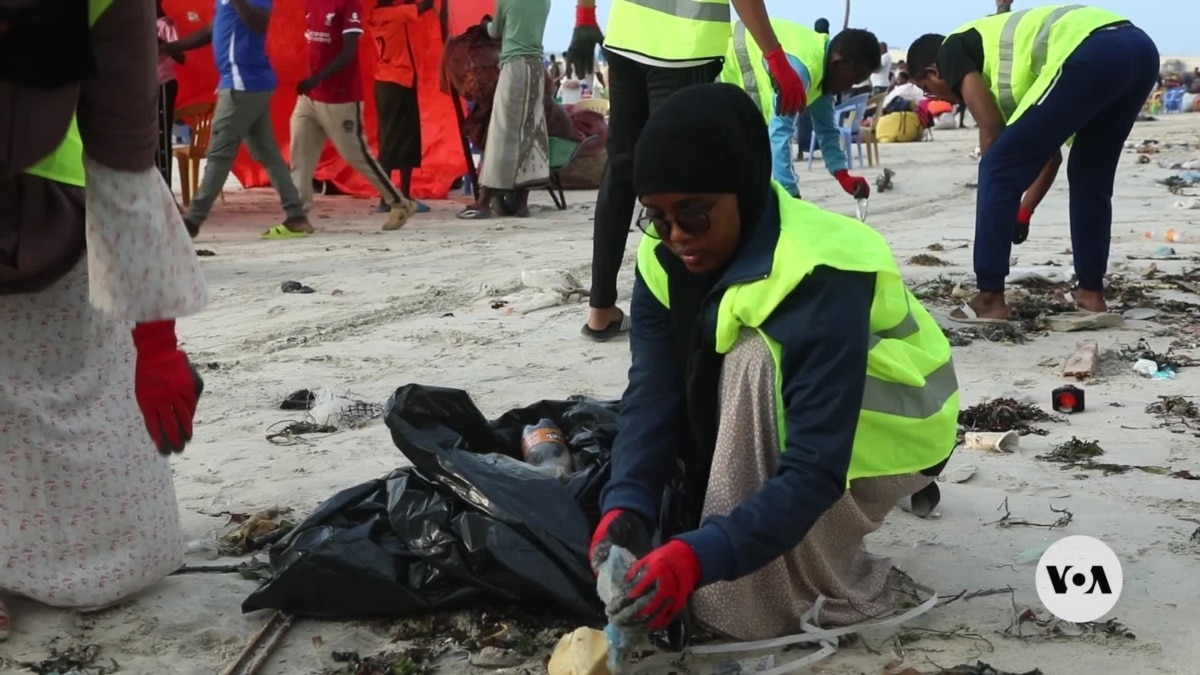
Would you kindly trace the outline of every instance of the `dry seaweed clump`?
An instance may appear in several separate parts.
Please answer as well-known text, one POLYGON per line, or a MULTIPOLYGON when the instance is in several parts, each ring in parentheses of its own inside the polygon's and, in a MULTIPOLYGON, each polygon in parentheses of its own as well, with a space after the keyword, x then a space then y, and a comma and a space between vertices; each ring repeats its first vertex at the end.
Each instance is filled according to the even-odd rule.
POLYGON ((1166 426, 1182 426, 1191 429, 1200 429, 1200 407, 1188 397, 1180 396, 1160 396, 1159 400, 1147 406, 1146 412, 1163 419, 1166 426))
POLYGON ((65 647, 59 647, 59 638, 55 638, 48 644, 49 658, 34 662, 17 662, 19 666, 39 675, 67 675, 75 673, 90 675, 108 675, 120 671, 119 665, 111 659, 109 665, 96 665, 102 647, 95 644, 78 644, 65 647))
POLYGON ((908 263, 916 266, 939 267, 949 266, 950 263, 936 256, 929 254, 918 254, 908 258, 908 263))
POLYGON ((1133 465, 1097 462, 1095 459, 1105 453, 1096 440, 1083 440, 1073 437, 1068 441, 1055 447, 1051 452, 1034 457, 1038 460, 1062 464, 1062 470, 1098 471, 1107 476, 1127 473, 1135 470, 1156 475, 1170 475, 1180 478, 1191 478, 1188 472, 1172 472, 1169 467, 1145 465, 1133 465))
POLYGON ((988 664, 978 660, 975 664, 963 664, 938 671, 936 675, 1044 675, 1040 669, 1036 669, 1019 673, 999 670, 988 664))
POLYGON ((943 332, 952 346, 958 347, 967 346, 978 340, 996 343, 1011 344, 1023 344, 1028 342, 1029 338, 1022 327, 1016 324, 1010 323, 1006 324, 984 324, 968 327, 943 327, 943 332))
POLYGON ((1021 402, 1011 398, 997 398, 974 405, 961 411, 958 416, 958 422, 961 432, 971 431, 1000 432, 1015 431, 1021 435, 1047 435, 1047 431, 1034 425, 1034 423, 1051 422, 1062 422, 1063 418, 1049 414, 1034 404, 1021 402))

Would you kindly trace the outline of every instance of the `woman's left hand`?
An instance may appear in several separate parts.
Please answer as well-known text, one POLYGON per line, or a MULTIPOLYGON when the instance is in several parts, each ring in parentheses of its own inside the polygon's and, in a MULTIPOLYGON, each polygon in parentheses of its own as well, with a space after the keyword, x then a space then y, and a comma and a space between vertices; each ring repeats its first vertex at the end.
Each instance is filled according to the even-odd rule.
POLYGON ((606 609, 611 622, 618 627, 630 627, 643 626, 651 631, 663 630, 682 612, 700 580, 701 572, 698 559, 693 549, 687 544, 679 540, 671 540, 637 561, 630 569, 625 578, 629 590, 622 596, 614 599, 606 609))

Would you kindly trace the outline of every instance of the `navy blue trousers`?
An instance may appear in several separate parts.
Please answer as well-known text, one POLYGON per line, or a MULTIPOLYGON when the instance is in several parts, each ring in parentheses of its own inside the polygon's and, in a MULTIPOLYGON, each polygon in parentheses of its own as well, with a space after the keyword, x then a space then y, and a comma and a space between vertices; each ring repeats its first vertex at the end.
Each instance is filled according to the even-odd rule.
POLYGON ((1159 54, 1153 41, 1139 28, 1128 24, 1098 31, 1087 38, 1066 61, 1057 80, 1041 100, 1001 133, 979 164, 974 262, 979 291, 1004 291, 1020 200, 1045 165, 1072 135, 1076 135, 1067 162, 1072 249, 1079 289, 1101 291, 1109 253, 1112 222, 1112 195, 1116 170, 1125 142, 1159 74, 1159 54))

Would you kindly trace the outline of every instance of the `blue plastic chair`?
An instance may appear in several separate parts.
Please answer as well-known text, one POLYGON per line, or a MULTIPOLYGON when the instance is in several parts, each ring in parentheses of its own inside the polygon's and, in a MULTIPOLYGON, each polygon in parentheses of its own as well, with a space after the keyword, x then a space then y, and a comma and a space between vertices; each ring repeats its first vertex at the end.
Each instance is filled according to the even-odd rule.
POLYGON ((1182 105, 1184 96, 1186 91, 1184 87, 1174 87, 1165 91, 1163 98, 1163 105, 1162 109, 1164 113, 1178 113, 1182 112, 1182 105))
MULTIPOLYGON (((859 166, 864 166, 863 149, 860 131, 870 94, 861 94, 845 101, 834 109, 834 118, 839 127, 843 146, 847 158, 848 168, 853 169, 853 147, 856 143, 859 166), (846 123, 848 115, 850 118, 848 127, 846 123)), ((812 171, 814 159, 814 152, 817 146, 817 137, 815 130, 811 133, 808 160, 808 169, 812 171)))

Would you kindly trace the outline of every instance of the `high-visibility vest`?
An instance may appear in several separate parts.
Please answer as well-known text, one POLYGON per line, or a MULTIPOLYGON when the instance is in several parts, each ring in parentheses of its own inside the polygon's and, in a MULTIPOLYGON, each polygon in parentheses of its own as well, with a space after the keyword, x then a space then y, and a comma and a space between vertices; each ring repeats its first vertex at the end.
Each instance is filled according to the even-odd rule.
MULTIPOLYGON (((820 209, 810 203, 790 197, 777 183, 773 185, 780 209, 780 234, 769 277, 729 286, 718 304, 714 344, 718 353, 729 354, 743 329, 757 330, 769 346, 775 365, 777 387, 783 384, 778 372, 787 346, 773 341, 762 328, 775 311, 818 265, 846 271, 876 274, 875 294, 870 316, 870 331, 865 388, 846 482, 862 478, 908 474, 935 467, 949 456, 956 443, 959 392, 949 344, 937 322, 906 288, 886 241, 879 233, 857 220, 820 209)), ((652 294, 665 307, 670 307, 668 274, 659 257, 673 255, 657 238, 643 237, 637 252, 637 268, 652 294)), ((784 392, 776 389, 777 424, 781 447, 786 447, 784 392)))
POLYGON ((719 57, 724 56, 730 34, 731 9, 729 0, 613 0, 609 15, 605 43, 607 47, 636 53, 648 57, 668 61, 684 61, 719 57))
POLYGON ((982 38, 984 53, 983 76, 997 102, 1006 122, 1011 124, 1038 102, 1054 83, 1064 63, 1085 39, 1099 28, 1125 21, 1125 17, 1110 11, 1082 5, 1051 5, 985 17, 971 22, 955 30, 952 35, 974 29, 982 38))
MULTIPOLYGON (((83 163, 83 144, 75 116, 73 115, 64 139, 56 149, 27 169, 26 173, 57 182, 80 187, 85 186, 85 173, 83 163)), ((92 26, 111 5, 113 0, 89 0, 89 22, 92 26)))
MULTIPOLYGON (((739 20, 734 24, 733 33, 728 46, 720 81, 737 85, 745 89, 768 121, 774 114, 775 91, 770 74, 764 63, 762 50, 748 33, 744 23, 739 20)), ((800 60, 808 70, 812 82, 806 93, 809 102, 822 95, 823 75, 829 37, 795 22, 783 19, 771 19, 771 25, 784 52, 800 60)))

